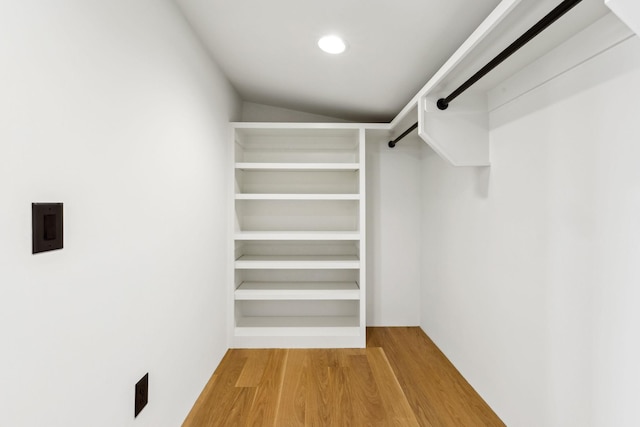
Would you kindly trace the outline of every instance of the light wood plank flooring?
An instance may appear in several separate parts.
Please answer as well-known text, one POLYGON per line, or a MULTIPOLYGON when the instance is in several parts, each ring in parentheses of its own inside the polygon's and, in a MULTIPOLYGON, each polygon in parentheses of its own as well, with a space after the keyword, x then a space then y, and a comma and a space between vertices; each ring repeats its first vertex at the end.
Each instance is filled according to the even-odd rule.
POLYGON ((185 421, 182 427, 245 426, 285 427, 290 426, 357 426, 505 426, 420 328, 367 328, 367 349, 279 349, 257 350, 229 349, 185 421))

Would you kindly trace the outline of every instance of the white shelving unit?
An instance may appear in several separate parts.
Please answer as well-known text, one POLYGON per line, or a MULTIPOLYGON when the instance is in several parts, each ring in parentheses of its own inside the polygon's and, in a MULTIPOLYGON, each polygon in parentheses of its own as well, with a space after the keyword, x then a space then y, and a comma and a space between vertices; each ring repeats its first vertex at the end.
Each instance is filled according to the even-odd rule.
POLYGON ((293 124, 233 123, 232 128, 233 139, 232 244, 230 316, 231 347, 257 348, 276 347, 364 347, 366 338, 365 305, 365 203, 364 148, 365 128, 356 124, 293 124))

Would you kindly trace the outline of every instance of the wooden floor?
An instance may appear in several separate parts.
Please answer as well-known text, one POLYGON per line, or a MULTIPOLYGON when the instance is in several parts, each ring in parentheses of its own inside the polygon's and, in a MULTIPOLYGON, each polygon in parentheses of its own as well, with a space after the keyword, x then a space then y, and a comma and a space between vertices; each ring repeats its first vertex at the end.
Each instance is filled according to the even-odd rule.
POLYGON ((420 328, 367 328, 367 349, 337 349, 305 350, 292 349, 250 350, 231 349, 226 354, 185 421, 182 427, 237 426, 263 426, 276 427, 299 426, 355 426, 505 426, 501 421, 444 356, 420 328))

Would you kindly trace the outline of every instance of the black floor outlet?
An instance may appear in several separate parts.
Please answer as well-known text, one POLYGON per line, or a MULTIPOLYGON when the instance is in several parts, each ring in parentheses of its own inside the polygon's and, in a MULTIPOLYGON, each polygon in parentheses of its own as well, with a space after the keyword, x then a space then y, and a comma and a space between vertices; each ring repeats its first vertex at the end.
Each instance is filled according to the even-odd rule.
POLYGON ((147 373, 136 383, 135 388, 135 417, 139 416, 138 415, 146 405, 148 402, 148 380, 149 374, 147 373))

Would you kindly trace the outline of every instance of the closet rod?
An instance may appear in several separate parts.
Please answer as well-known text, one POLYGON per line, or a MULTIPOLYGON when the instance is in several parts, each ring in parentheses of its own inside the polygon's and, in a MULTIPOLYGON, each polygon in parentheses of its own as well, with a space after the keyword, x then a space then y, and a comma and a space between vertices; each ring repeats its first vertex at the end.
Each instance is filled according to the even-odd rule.
POLYGON ((405 137, 411 132, 418 127, 418 122, 416 122, 404 132, 399 136, 395 139, 391 141, 389 141, 388 145, 390 148, 394 148, 397 142, 398 142, 405 137))
POLYGON ((565 0, 534 25, 488 63, 449 95, 445 98, 440 98, 437 102, 437 107, 441 110, 447 109, 449 103, 461 94, 505 60, 538 35, 553 23, 583 0, 565 0))

